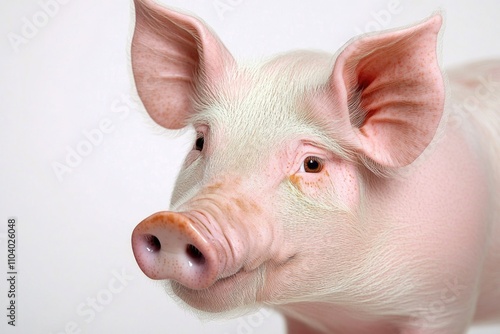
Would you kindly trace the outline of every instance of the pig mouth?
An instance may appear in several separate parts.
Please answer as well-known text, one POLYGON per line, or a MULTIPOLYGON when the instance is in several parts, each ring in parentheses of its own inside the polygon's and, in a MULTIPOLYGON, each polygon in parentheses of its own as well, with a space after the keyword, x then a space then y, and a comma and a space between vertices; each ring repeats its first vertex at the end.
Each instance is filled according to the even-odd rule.
POLYGON ((210 286, 202 290, 192 289, 183 285, 177 281, 170 280, 170 284, 172 291, 186 303, 193 308, 203 311, 213 313, 228 311, 239 305, 233 305, 231 295, 237 291, 239 295, 240 289, 250 293, 245 295, 257 295, 257 290, 252 282, 257 281, 255 278, 261 267, 248 271, 242 268, 230 276, 219 278, 210 286))
POLYGON ((228 285, 237 285, 240 281, 246 277, 253 275, 253 274, 260 269, 258 268, 249 271, 244 269, 245 268, 241 268, 236 272, 228 276, 219 278, 215 280, 213 284, 206 288, 201 290, 197 289, 192 289, 183 285, 183 284, 177 281, 172 281, 172 283, 183 287, 183 290, 188 291, 196 292, 197 291, 214 292, 218 290, 223 286, 228 289, 228 285))
POLYGON ((271 278, 273 286, 279 285, 272 277, 275 270, 289 270, 289 264, 293 265, 297 255, 290 255, 285 261, 278 263, 271 261, 266 261, 255 267, 251 268, 243 266, 234 273, 228 276, 220 277, 211 285, 203 289, 192 289, 174 280, 167 281, 170 286, 170 290, 181 299, 189 306, 201 311, 211 313, 217 313, 229 311, 237 307, 259 303, 266 299, 266 286, 271 278))

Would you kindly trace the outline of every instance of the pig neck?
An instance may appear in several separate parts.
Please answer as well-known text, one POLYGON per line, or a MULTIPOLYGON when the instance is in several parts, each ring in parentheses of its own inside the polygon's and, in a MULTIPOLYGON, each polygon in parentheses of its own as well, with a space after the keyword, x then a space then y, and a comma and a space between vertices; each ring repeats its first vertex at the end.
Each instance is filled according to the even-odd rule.
MULTIPOLYGON (((422 158, 404 172, 402 176, 371 183, 372 187, 367 190, 369 204, 370 219, 376 227, 373 231, 390 228, 397 222, 399 226, 390 242, 401 243, 402 252, 397 254, 405 258, 411 251, 420 252, 421 257, 428 256, 428 260, 418 259, 418 266, 423 266, 421 271, 416 271, 412 274, 425 280, 427 271, 439 278, 434 286, 414 290, 415 295, 424 294, 424 290, 432 292, 432 288, 443 291, 443 283, 450 279, 459 281, 464 290, 456 302, 446 305, 450 313, 468 302, 478 302, 472 320, 500 319, 500 171, 498 167, 500 138, 493 138, 483 130, 484 124, 473 122, 457 125, 450 122, 443 133, 433 142, 422 158), (404 240, 397 235, 412 235, 408 240, 404 240), (493 143, 497 149, 491 149, 490 145, 484 143, 493 143)), ((467 307, 474 309, 470 303, 467 307)))

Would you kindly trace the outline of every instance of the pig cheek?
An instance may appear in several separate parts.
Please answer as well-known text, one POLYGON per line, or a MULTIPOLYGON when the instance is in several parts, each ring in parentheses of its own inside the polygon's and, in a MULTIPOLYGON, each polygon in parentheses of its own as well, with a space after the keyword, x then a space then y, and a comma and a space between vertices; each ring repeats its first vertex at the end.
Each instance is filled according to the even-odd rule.
POLYGON ((332 181, 334 185, 335 191, 340 200, 352 210, 354 211, 359 206, 360 196, 360 191, 358 174, 356 168, 353 164, 343 161, 341 161, 333 167, 332 181))
POLYGON ((288 249, 288 253, 294 255, 282 266, 268 266, 267 271, 267 281, 259 298, 265 300, 270 300, 274 303, 284 303, 313 298, 326 286, 335 281, 336 286, 341 286, 347 277, 355 276, 357 264, 362 263, 364 244, 363 233, 356 228, 356 214, 358 210, 359 194, 358 172, 355 166, 341 160, 330 157, 325 163, 324 168, 320 173, 297 173, 287 176, 287 182, 283 182, 277 197, 282 200, 274 206, 278 209, 278 222, 282 221, 284 234, 282 247, 288 249))

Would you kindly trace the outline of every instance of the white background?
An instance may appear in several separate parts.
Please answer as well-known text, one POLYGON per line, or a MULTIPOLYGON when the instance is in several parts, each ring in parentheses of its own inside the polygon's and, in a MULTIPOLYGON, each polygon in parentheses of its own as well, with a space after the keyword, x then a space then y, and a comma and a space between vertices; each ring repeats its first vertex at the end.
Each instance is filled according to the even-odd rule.
MULTIPOLYGON (((277 315, 260 315, 223 322, 202 323, 165 296, 160 287, 146 278, 137 267, 130 246, 131 231, 139 221, 154 212, 166 209, 175 177, 184 154, 191 145, 184 136, 175 139, 170 132, 160 131, 145 118, 141 106, 127 101, 135 96, 131 79, 129 48, 133 24, 132 7, 128 1, 70 0, 47 17, 38 1, 29 0, 3 1, 0 5, 0 267, 0 332, 9 333, 149 333, 283 333, 283 323, 277 315), (6 220, 13 216, 18 219, 18 271, 17 328, 6 326, 7 283, 6 278, 6 220), (73 156, 72 166, 58 177, 54 170, 56 163, 67 165, 68 153, 79 148, 88 154, 80 160, 73 156), (107 133, 85 148, 86 135, 104 125, 107 133), (23 44, 11 43, 13 34, 25 39, 23 44), (27 22, 38 23, 35 31, 26 28, 27 22), (89 304, 96 298, 98 311, 93 311, 89 304), (125 275, 122 282, 115 279, 117 273, 125 275)), ((168 4, 196 13, 212 26, 236 57, 252 59, 291 49, 308 48, 334 51, 362 30, 402 26, 423 19, 440 7, 446 11, 446 30, 443 41, 443 62, 445 66, 488 57, 500 56, 500 6, 498 1, 400 1, 399 13, 382 17, 376 14, 388 8, 389 0, 307 1, 222 0, 218 1, 170 0, 168 4), (231 7, 223 13, 217 12, 216 5, 223 3, 231 7)), ((498 333, 500 328, 471 330, 475 334, 498 333)))

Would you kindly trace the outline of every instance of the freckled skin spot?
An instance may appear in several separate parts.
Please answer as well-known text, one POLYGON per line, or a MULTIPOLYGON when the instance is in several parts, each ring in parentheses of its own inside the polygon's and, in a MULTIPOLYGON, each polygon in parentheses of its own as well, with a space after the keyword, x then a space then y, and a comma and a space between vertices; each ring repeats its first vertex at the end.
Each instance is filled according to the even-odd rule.
POLYGON ((290 181, 295 187, 301 191, 302 191, 301 182, 302 178, 299 176, 295 174, 293 174, 288 177, 290 181))
POLYGON ((226 215, 229 216, 233 216, 234 214, 233 210, 235 206, 233 202, 234 201, 227 201, 225 202, 217 202, 217 205, 221 211, 222 212, 226 215))
POLYGON ((212 192, 218 190, 220 187, 221 189, 222 183, 220 182, 218 182, 212 185, 207 186, 206 189, 207 192, 212 192))
POLYGON ((233 199, 234 204, 244 213, 247 214, 253 214, 253 215, 262 213, 262 211, 258 204, 254 201, 247 199, 241 199, 246 197, 242 196, 241 196, 233 199))
POLYGON ((262 214, 262 210, 260 206, 255 202, 250 202, 251 207, 255 214, 262 214))
POLYGON ((234 202, 239 209, 244 213, 249 213, 249 207, 245 201, 244 201, 240 198, 236 198, 235 197, 234 202))
POLYGON ((295 174, 289 176, 289 180, 295 185, 298 186, 299 182, 301 181, 301 177, 295 174))
POLYGON ((189 230, 186 224, 186 220, 180 217, 176 216, 172 216, 170 219, 170 223, 166 221, 164 217, 160 215, 154 215, 149 218, 146 222, 138 227, 139 232, 147 231, 151 226, 158 226, 171 231, 173 225, 177 229, 183 232, 189 233, 189 230))

